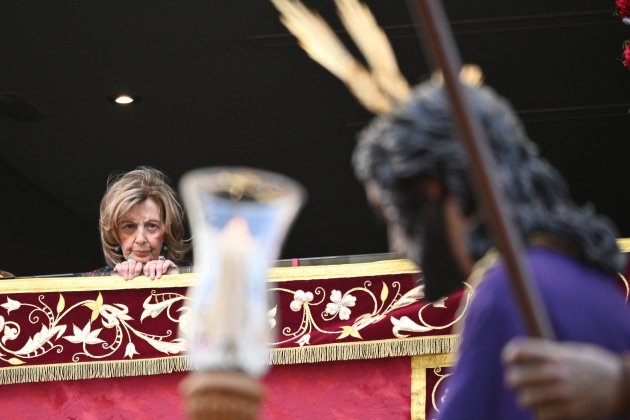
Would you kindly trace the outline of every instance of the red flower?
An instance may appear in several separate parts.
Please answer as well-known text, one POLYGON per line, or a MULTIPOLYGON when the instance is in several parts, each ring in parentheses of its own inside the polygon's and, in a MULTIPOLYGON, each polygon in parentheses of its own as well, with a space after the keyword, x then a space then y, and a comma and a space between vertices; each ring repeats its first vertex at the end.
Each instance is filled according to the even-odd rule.
POLYGON ((630 70, 630 40, 625 42, 624 47, 625 47, 623 55, 623 64, 626 68, 630 70))
POLYGON ((617 12, 618 15, 622 18, 630 18, 630 0, 616 0, 617 12))

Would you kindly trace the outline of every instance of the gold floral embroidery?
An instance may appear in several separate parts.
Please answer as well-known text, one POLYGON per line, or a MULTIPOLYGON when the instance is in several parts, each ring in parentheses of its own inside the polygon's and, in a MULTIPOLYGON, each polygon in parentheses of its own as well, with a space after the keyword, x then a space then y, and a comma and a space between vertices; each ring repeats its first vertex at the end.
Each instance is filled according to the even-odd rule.
POLYGON ((269 291, 281 293, 288 293, 293 295, 293 300, 290 305, 290 310, 296 312, 302 312, 301 320, 297 326, 285 326, 282 330, 280 340, 271 344, 275 346, 292 342, 296 343, 301 346, 308 345, 311 335, 315 331, 324 334, 335 334, 339 340, 349 336, 361 339, 360 330, 369 325, 381 321, 391 310, 413 303, 415 299, 405 299, 401 292, 401 285, 399 281, 392 282, 389 286, 383 281, 381 288, 381 292, 378 298, 369 287, 373 285, 371 281, 365 281, 362 287, 352 288, 343 293, 335 288, 328 293, 323 287, 319 286, 312 291, 307 292, 301 289, 293 290, 286 288, 273 288, 269 291), (327 329, 324 324, 337 319, 344 321, 350 320, 352 309, 356 304, 357 299, 365 299, 372 302, 373 311, 356 317, 351 323, 332 329, 327 329), (314 318, 313 311, 318 307, 325 304, 325 309, 320 313, 321 321, 314 318), (390 285, 394 292, 390 300, 390 285))
POLYGON ((418 303, 424 296, 423 285, 417 286, 403 294, 400 282, 381 282, 379 296, 373 291, 372 281, 365 281, 362 287, 355 287, 343 292, 334 288, 328 293, 322 286, 315 287, 313 291, 306 291, 302 289, 294 290, 286 288, 271 288, 273 292, 293 294, 293 299, 289 306, 290 311, 303 313, 300 322, 295 325, 287 325, 282 329, 280 339, 270 345, 277 346, 293 342, 301 347, 310 344, 312 333, 335 334, 337 340, 353 337, 362 340, 361 330, 388 318, 392 324, 392 338, 407 338, 410 334, 403 334, 402 331, 420 333, 449 328, 461 319, 470 299, 471 289, 468 285, 463 309, 455 319, 449 317, 446 323, 439 325, 429 323, 424 317, 425 310, 429 308, 447 308, 447 298, 435 303, 428 303, 421 306, 417 313, 417 321, 405 316, 399 319, 390 315, 392 311, 418 303), (359 300, 365 306, 371 306, 373 310, 352 318, 354 308, 359 300), (323 304, 326 308, 320 312, 321 321, 313 315, 323 304), (328 326, 330 322, 337 319, 349 323, 340 325, 337 321, 332 328, 328 326))
MULTIPOLYGON (((54 311, 46 300, 46 296, 40 295, 37 300, 38 304, 23 302, 7 297, 6 302, 0 305, 9 314, 14 311, 29 310, 28 320, 31 324, 42 327, 19 348, 12 347, 11 343, 19 339, 23 328, 16 322, 0 316, 0 360, 15 366, 26 364, 54 350, 58 353, 62 353, 67 342, 81 345, 81 350, 73 353, 71 360, 77 362, 110 357, 124 345, 125 349, 122 359, 127 358, 131 359, 140 353, 136 350, 137 340, 142 340, 158 351, 165 354, 178 354, 186 350, 186 344, 183 339, 175 337, 175 333, 171 328, 161 335, 141 330, 129 322, 135 319, 130 315, 128 306, 118 303, 105 303, 100 291, 94 300, 83 300, 66 308, 66 300, 61 293, 54 311), (76 314, 83 306, 91 311, 85 313, 85 324, 69 326, 65 321, 71 313, 77 320, 76 314), (105 339, 101 337, 102 328, 114 330, 115 334, 105 339), (99 319, 102 327, 94 328, 99 319), (71 328, 73 333, 67 333, 71 328)), ((182 307, 176 317, 172 312, 173 304, 189 298, 176 293, 158 293, 153 289, 143 303, 143 312, 140 318, 140 324, 147 317, 154 318, 164 312, 170 321, 177 325, 186 320, 188 313, 187 307, 182 307)))
POLYGON ((445 298, 432 303, 427 303, 421 306, 417 313, 417 322, 406 316, 399 318, 391 317, 391 321, 394 326, 392 331, 395 337, 400 338, 406 338, 410 334, 402 334, 403 331, 409 332, 422 333, 437 330, 443 330, 451 327, 462 319, 469 305, 473 292, 471 286, 464 282, 465 290, 464 296, 462 297, 463 301, 459 303, 459 310, 455 318, 449 319, 447 323, 440 325, 429 323, 424 318, 424 313, 427 308, 447 309, 447 302, 449 298, 445 298))

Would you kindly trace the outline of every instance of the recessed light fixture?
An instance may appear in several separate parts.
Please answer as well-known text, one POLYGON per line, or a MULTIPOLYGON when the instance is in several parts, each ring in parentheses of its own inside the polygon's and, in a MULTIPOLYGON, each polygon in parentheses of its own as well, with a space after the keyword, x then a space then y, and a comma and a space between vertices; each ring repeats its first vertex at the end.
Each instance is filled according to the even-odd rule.
POLYGON ((107 96, 108 100, 120 105, 127 105, 141 100, 141 97, 130 95, 132 94, 128 94, 124 93, 126 94, 114 94, 107 96))
POLYGON ((134 102, 134 98, 130 97, 132 96, 125 95, 121 95, 116 98, 115 97, 115 102, 119 104, 129 104, 133 102, 134 102))

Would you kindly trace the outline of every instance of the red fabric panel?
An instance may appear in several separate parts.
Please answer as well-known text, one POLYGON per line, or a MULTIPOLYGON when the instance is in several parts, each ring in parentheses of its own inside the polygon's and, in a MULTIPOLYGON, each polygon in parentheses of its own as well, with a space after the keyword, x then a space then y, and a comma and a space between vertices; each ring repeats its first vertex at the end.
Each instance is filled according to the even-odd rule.
MULTIPOLYGON (((261 412, 261 420, 290 418, 311 419, 339 419, 356 418, 360 412, 362 420, 377 419, 408 419, 410 415, 411 373, 410 358, 385 359, 297 365, 274 366, 264 380, 266 396, 261 412)), ((185 373, 164 375, 5 385, 0 393, 1 418, 39 419, 43 418, 70 419, 184 419, 183 407, 177 388, 185 373)))
POLYGON ((411 379, 411 363, 409 357, 372 360, 363 360, 316 364, 274 366, 264 382, 267 387, 267 398, 261 413, 261 419, 288 419, 293 418, 318 420, 323 419, 355 419, 359 417, 363 420, 376 419, 410 419, 411 379))
POLYGON ((136 419, 184 419, 181 403, 177 389, 179 381, 185 377, 184 373, 162 375, 54 382, 49 382, 3 385, 0 395, 1 418, 14 419, 136 419))

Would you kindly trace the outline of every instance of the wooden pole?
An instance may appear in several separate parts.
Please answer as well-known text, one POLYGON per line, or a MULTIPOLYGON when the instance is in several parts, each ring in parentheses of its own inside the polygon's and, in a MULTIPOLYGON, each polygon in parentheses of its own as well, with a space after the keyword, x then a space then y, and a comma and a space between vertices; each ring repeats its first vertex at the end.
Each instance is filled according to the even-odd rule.
POLYGON ((470 169, 473 178, 479 204, 496 244, 506 263, 515 295, 529 334, 534 337, 553 338, 553 332, 537 287, 533 281, 529 267, 523 260, 524 248, 522 239, 513 221, 510 208, 506 203, 503 192, 491 176, 494 171, 495 163, 488 146, 488 142, 477 115, 471 113, 459 79, 461 61, 440 0, 407 0, 416 22, 416 28, 424 46, 429 50, 429 61, 442 72, 445 86, 451 101, 455 118, 459 128, 460 136, 468 153, 470 169))

